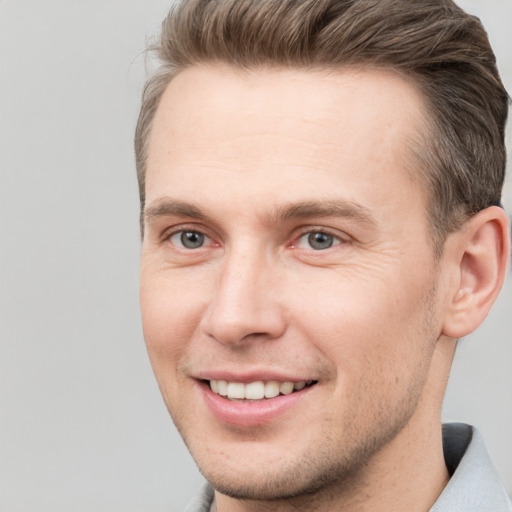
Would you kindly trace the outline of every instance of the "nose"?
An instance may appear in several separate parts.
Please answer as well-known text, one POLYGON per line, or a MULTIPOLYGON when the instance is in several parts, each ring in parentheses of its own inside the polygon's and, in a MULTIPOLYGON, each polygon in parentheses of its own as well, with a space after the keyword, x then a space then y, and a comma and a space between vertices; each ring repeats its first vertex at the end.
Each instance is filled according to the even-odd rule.
POLYGON ((245 344, 252 339, 275 339, 281 336, 286 329, 286 320, 284 311, 277 297, 276 287, 280 279, 275 265, 256 255, 234 254, 224 261, 216 280, 213 292, 213 297, 202 318, 201 325, 203 332, 223 344, 235 346, 245 344))

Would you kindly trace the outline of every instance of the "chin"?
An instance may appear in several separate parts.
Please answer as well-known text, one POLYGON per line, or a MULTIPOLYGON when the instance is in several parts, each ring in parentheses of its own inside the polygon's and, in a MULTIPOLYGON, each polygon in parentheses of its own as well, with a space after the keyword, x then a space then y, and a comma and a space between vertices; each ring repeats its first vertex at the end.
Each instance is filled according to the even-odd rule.
POLYGON ((280 501, 326 493, 335 486, 338 493, 342 487, 351 488, 361 477, 367 462, 378 448, 375 443, 371 442, 364 446, 351 450, 346 453, 335 453, 329 448, 319 449, 317 445, 314 449, 298 451, 289 450, 287 455, 274 451, 273 456, 266 456, 258 450, 253 450, 250 456, 251 450, 244 450, 244 456, 226 456, 227 451, 221 450, 216 453, 209 452, 196 457, 192 446, 191 452, 202 474, 219 493, 235 499, 261 501, 280 501), (293 459, 289 454, 293 452, 293 459))

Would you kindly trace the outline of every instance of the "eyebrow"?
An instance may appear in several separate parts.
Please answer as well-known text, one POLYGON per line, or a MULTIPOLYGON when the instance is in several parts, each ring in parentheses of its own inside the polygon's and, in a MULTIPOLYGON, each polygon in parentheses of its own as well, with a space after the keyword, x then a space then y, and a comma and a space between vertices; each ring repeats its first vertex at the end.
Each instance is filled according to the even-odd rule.
MULTIPOLYGON (((289 220, 319 217, 338 217, 351 219, 357 222, 371 226, 376 225, 376 221, 367 208, 356 202, 345 199, 332 199, 330 200, 306 201, 286 204, 276 207, 265 219, 267 224, 274 225, 282 223, 289 220)), ((186 217, 201 220, 206 220, 210 217, 200 208, 189 203, 168 198, 161 198, 153 201, 149 206, 144 208, 143 215, 144 221, 150 224, 163 217, 170 216, 186 217)))
POLYGON ((345 199, 330 199, 332 200, 310 201, 286 204, 277 208, 269 217, 270 223, 277 223, 292 219, 304 219, 318 217, 338 217, 351 219, 357 222, 371 226, 376 225, 376 220, 371 214, 369 210, 359 203, 345 199))
POLYGON ((186 217, 200 220, 204 220, 208 217, 200 208, 188 203, 167 198, 161 198, 152 202, 150 206, 144 208, 142 218, 143 216, 144 221, 150 224, 163 217, 172 216, 186 217))

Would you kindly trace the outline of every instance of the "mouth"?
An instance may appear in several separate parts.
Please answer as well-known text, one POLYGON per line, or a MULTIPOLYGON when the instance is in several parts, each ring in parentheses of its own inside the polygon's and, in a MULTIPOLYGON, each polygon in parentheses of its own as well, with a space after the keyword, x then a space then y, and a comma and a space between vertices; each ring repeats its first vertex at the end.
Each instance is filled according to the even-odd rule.
POLYGON ((205 382, 210 388, 213 393, 230 401, 243 402, 258 402, 268 400, 283 395, 289 395, 315 385, 318 382, 314 380, 302 381, 285 381, 281 382, 277 381, 258 381, 247 383, 233 382, 222 380, 206 380, 205 382))

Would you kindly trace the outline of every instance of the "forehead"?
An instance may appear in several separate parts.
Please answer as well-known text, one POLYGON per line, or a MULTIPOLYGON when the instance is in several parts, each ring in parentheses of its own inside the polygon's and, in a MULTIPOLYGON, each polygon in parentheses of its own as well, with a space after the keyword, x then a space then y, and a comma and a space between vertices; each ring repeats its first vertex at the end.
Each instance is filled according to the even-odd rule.
MULTIPOLYGON (((294 195, 303 200, 343 185, 343 193, 361 197, 364 188, 397 174, 396 187, 417 187, 417 181, 409 179, 416 165, 410 149, 412 139, 422 130, 424 114, 421 95, 412 82, 389 71, 362 69, 331 70, 265 69, 242 71, 220 66, 198 66, 187 69, 176 76, 167 87, 155 116, 149 143, 146 188, 147 203, 160 196, 190 193, 193 186, 199 194, 205 189, 205 200, 229 187, 230 194, 242 193, 252 189, 270 194, 277 200, 289 201, 294 195), (279 188, 287 191, 281 198, 279 188)), ((379 186, 373 187, 378 196, 379 186)))

